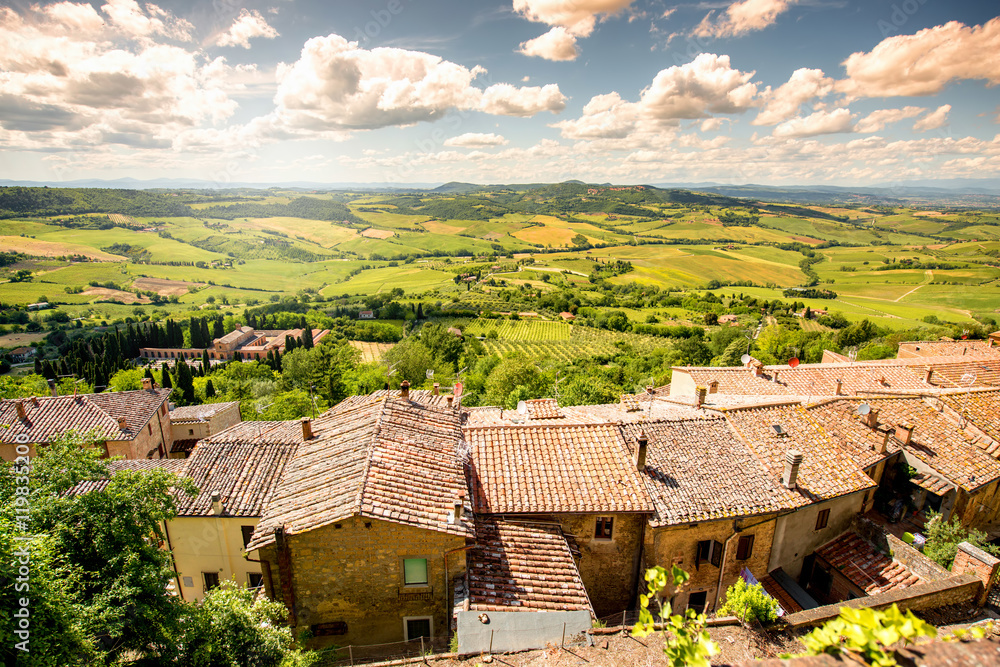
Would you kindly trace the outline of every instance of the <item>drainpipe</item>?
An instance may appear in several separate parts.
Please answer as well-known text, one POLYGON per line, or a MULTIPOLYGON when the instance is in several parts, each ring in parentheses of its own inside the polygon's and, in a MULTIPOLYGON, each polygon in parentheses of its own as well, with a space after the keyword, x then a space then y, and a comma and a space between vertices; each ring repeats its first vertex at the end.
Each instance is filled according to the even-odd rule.
POLYGON ((271 592, 272 600, 274 596, 274 591, 273 580, 269 561, 258 559, 253 559, 249 557, 249 552, 243 552, 243 557, 245 561, 250 562, 257 563, 261 565, 266 574, 268 584, 267 587, 271 592))
POLYGON ((718 609, 718 605, 721 594, 721 590, 729 547, 730 543, 734 538, 738 537, 741 531, 737 529, 738 520, 734 522, 734 533, 726 540, 724 544, 722 557, 720 565, 720 572, 715 599, 713 606, 713 612, 718 609))
POLYGON ((448 556, 451 554, 470 550, 479 546, 475 544, 470 544, 449 550, 443 551, 444 571, 444 581, 447 607, 446 612, 447 616, 446 631, 446 638, 450 644, 451 636, 451 620, 454 607, 454 603, 452 599, 452 593, 449 585, 450 581, 448 571, 448 556))

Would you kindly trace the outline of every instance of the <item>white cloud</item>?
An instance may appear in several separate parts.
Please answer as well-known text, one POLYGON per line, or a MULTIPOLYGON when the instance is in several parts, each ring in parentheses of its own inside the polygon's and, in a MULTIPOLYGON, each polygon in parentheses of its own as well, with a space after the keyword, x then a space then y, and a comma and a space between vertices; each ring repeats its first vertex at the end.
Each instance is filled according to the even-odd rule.
POLYGON ((233 46, 241 46, 245 49, 250 49, 250 39, 261 37, 268 39, 273 39, 279 36, 278 32, 270 26, 261 14, 255 10, 248 10, 244 8, 230 28, 216 38, 215 43, 220 47, 233 46))
POLYGON ((714 117, 702 121, 699 127, 702 132, 713 132, 718 130, 730 119, 724 118, 714 117))
POLYGON ((947 117, 952 108, 951 105, 946 104, 939 107, 934 111, 929 113, 915 122, 913 129, 917 131, 926 131, 939 128, 947 125, 948 121, 947 117))
POLYGON ((532 21, 565 28, 570 33, 578 37, 587 37, 592 33, 598 16, 615 14, 629 7, 634 0, 513 0, 513 8, 515 12, 532 21))
POLYGON ((724 12, 717 14, 714 10, 708 13, 692 33, 699 37, 711 37, 718 38, 738 36, 754 31, 763 30, 776 22, 778 16, 799 0, 743 0, 731 4, 724 12))
POLYGON ((445 146, 451 147, 476 148, 491 147, 505 145, 509 143, 503 136, 492 133, 466 133, 461 135, 447 139, 444 143, 445 146))
POLYGON ((134 38, 148 38, 154 35, 160 35, 182 41, 190 41, 193 25, 186 20, 174 18, 170 13, 153 4, 147 4, 148 15, 135 0, 109 0, 101 9, 108 17, 111 24, 122 33, 134 38))
POLYGON ((869 133, 878 132, 888 125, 893 124, 904 119, 914 117, 926 110, 922 107, 910 106, 899 109, 890 109, 876 110, 857 123, 855 130, 860 133, 869 133))
POLYGON ((816 69, 800 68, 793 73, 787 82, 772 92, 769 87, 762 95, 766 103, 751 124, 755 125, 773 125, 797 116, 801 105, 814 99, 826 96, 833 90, 836 81, 825 76, 822 70, 816 69))
POLYGON ((852 131, 853 120, 855 116, 847 109, 842 108, 831 111, 818 111, 804 118, 796 118, 783 122, 774 129, 773 136, 777 137, 794 138, 808 137, 817 135, 850 132, 852 131))
POLYGON ((635 131, 639 118, 639 105, 624 101, 617 92, 595 96, 584 107, 580 119, 562 121, 552 125, 560 129, 562 136, 571 139, 617 139, 624 138, 635 131))
POLYGON ((518 52, 528 56, 540 57, 552 61, 572 61, 578 57, 579 51, 576 45, 576 37, 560 26, 556 26, 546 33, 538 37, 522 43, 518 52))
POLYGON ((480 67, 468 68, 427 53, 393 48, 378 48, 366 50, 338 35, 308 39, 303 48, 299 60, 290 65, 279 66, 274 121, 291 131, 328 132, 371 129, 438 120, 451 111, 476 109, 496 115, 530 116, 543 111, 561 111, 566 100, 556 85, 517 88, 509 84, 495 84, 484 91, 473 86, 474 79, 486 71, 480 67))
POLYGON ((890 37, 881 42, 869 53, 856 52, 843 61, 848 78, 838 83, 838 89, 852 97, 924 96, 938 94, 949 82, 957 80, 983 79, 991 86, 1000 84, 1000 16, 980 26, 968 26, 956 21, 920 31, 915 34, 890 37))

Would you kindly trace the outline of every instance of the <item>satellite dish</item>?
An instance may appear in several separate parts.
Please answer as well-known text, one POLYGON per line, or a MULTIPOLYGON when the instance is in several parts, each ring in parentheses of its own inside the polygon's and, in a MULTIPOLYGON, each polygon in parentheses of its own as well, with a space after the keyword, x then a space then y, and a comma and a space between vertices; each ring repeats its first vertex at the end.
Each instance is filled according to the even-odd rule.
POLYGON ((871 411, 871 406, 866 403, 861 403, 857 409, 857 414, 863 416, 868 415, 871 411))
POLYGON ((741 357, 741 361, 744 365, 748 363, 752 358, 749 354, 743 354, 741 357))
POLYGON ((464 388, 463 383, 459 382, 454 383, 453 393, 456 398, 461 396, 464 388))
POLYGON ((432 379, 434 375, 434 369, 426 369, 425 374, 426 378, 428 379, 432 379))
POLYGON ((517 412, 522 415, 527 414, 527 407, 525 401, 522 400, 518 402, 517 408, 517 412))
POLYGON ((800 361, 798 358, 794 357, 789 360, 788 364, 790 368, 795 368, 800 365, 800 361))

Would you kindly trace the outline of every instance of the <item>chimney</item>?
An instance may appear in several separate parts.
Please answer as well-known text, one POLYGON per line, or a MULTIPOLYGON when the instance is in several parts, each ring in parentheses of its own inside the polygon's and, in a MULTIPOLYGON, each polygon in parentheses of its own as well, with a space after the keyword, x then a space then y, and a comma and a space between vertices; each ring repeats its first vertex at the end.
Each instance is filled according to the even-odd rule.
POLYGON ((878 424, 878 420, 879 410, 871 410, 865 418, 867 426, 873 429, 877 428, 878 424))
POLYGON ((928 384, 932 384, 932 379, 934 371, 932 367, 928 366, 925 369, 924 382, 928 384))
POLYGON ((696 387, 695 406, 697 408, 701 408, 704 403, 706 399, 707 391, 706 387, 702 386, 696 387))
POLYGON ((800 466, 803 460, 803 454, 794 450, 790 450, 786 453, 784 470, 782 478, 782 482, 785 487, 789 489, 796 489, 797 478, 800 466))
POLYGON ((454 503, 453 522, 455 524, 459 523, 463 516, 464 512, 464 506, 465 492, 460 490, 459 494, 454 503))
POLYGON ((636 467, 637 471, 641 472, 645 470, 648 447, 648 439, 645 433, 641 432, 637 439, 637 442, 635 458, 636 467))
POLYGON ((126 428, 126 418, 124 417, 118 417, 117 420, 118 425, 121 430, 125 430, 126 428))
POLYGON ((645 389, 646 393, 651 395, 654 394, 655 389, 653 385, 646 385, 645 389))
POLYGON ((448 408, 452 408, 453 407, 454 397, 453 395, 448 395, 446 398, 448 408))
POLYGON ((888 450, 888 446, 890 435, 890 431, 885 431, 883 439, 881 443, 877 448, 877 453, 882 454, 886 454, 888 450))
POLYGON ((718 380, 714 380, 709 383, 708 388, 710 394, 718 393, 719 384, 718 380))
POLYGON ((152 384, 152 380, 145 376, 142 380, 142 388, 148 391, 153 389, 152 384))
POLYGON ((763 365, 758 361, 754 361, 756 362, 751 362, 754 377, 760 378, 763 374, 763 365))
POLYGON ((49 380, 48 383, 51 395, 54 397, 58 397, 58 389, 56 384, 54 380, 49 380))
POLYGON ((400 394, 401 398, 409 400, 409 390, 410 386, 409 381, 403 380, 400 385, 400 394))
POLYGON ((910 444, 914 428, 912 424, 902 422, 896 425, 895 434, 896 438, 905 446, 910 444))
POLYGON ((779 372, 780 371, 776 370, 772 372, 772 380, 774 383, 778 383, 779 379, 779 372))
POLYGON ((432 393, 434 396, 438 396, 440 392, 440 384, 435 382, 433 385, 433 388, 432 393))
POLYGON ((211 494, 212 507, 213 513, 216 517, 222 515, 224 510, 223 505, 221 499, 221 494, 217 491, 213 491, 211 494))
POLYGON ((311 425, 311 419, 307 417, 301 418, 302 436, 304 441, 310 440, 314 437, 311 425))
POLYGON ((39 405, 39 401, 37 396, 32 396, 31 399, 32 405, 37 408, 39 405))
POLYGON ((837 379, 835 385, 836 383, 835 390, 835 395, 841 395, 842 393, 843 381, 842 379, 837 379))
POLYGON ((26 421, 26 413, 23 401, 16 401, 16 409, 17 415, 19 420, 26 421))

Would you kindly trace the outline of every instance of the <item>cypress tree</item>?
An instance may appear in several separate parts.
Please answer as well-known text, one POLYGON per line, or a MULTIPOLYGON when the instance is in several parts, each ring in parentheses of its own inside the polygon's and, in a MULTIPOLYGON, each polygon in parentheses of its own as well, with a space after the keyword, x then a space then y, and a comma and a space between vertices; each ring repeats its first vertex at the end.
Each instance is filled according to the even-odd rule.
POLYGON ((45 378, 50 379, 56 379, 57 375, 50 362, 47 360, 42 363, 42 374, 45 378))
POLYGON ((416 319, 419 320, 425 319, 424 318, 423 310, 422 306, 422 302, 418 303, 416 313, 416 319))
POLYGON ((215 388, 210 378, 206 383, 205 392, 206 398, 212 398, 216 396, 215 388))
POLYGON ((213 325, 213 339, 218 338, 222 338, 225 334, 223 319, 221 316, 215 319, 213 325))
POLYGON ((210 370, 210 363, 209 354, 206 348, 202 353, 201 363, 203 375, 207 375, 210 370))
POLYGON ((303 329, 303 332, 301 338, 302 348, 309 349, 313 348, 313 333, 311 327, 307 324, 303 329))
POLYGON ((198 320, 200 318, 192 317, 189 324, 191 347, 196 349, 205 347, 203 343, 202 336, 201 326, 198 320))
POLYGON ((164 364, 161 369, 161 387, 166 388, 172 388, 173 386, 170 375, 169 370, 166 364, 164 364))
POLYGON ((287 335, 285 337, 285 353, 291 352, 293 350, 297 347, 296 343, 296 339, 291 336, 287 335))
POLYGON ((180 390, 182 399, 185 404, 193 404, 195 399, 192 373, 190 368, 186 362, 180 360, 177 364, 176 370, 177 380, 177 388, 180 390))
POLYGON ((199 347, 205 348, 209 347, 212 343, 212 337, 210 333, 208 325, 207 318, 201 318, 200 327, 201 325, 201 333, 202 345, 199 347))
POLYGON ((155 383, 156 381, 154 376, 150 368, 148 366, 145 370, 145 372, 144 377, 149 379, 155 383))
POLYGON ((40 358, 36 356, 33 363, 34 367, 34 373, 37 375, 42 375, 43 371, 42 363, 40 358))

